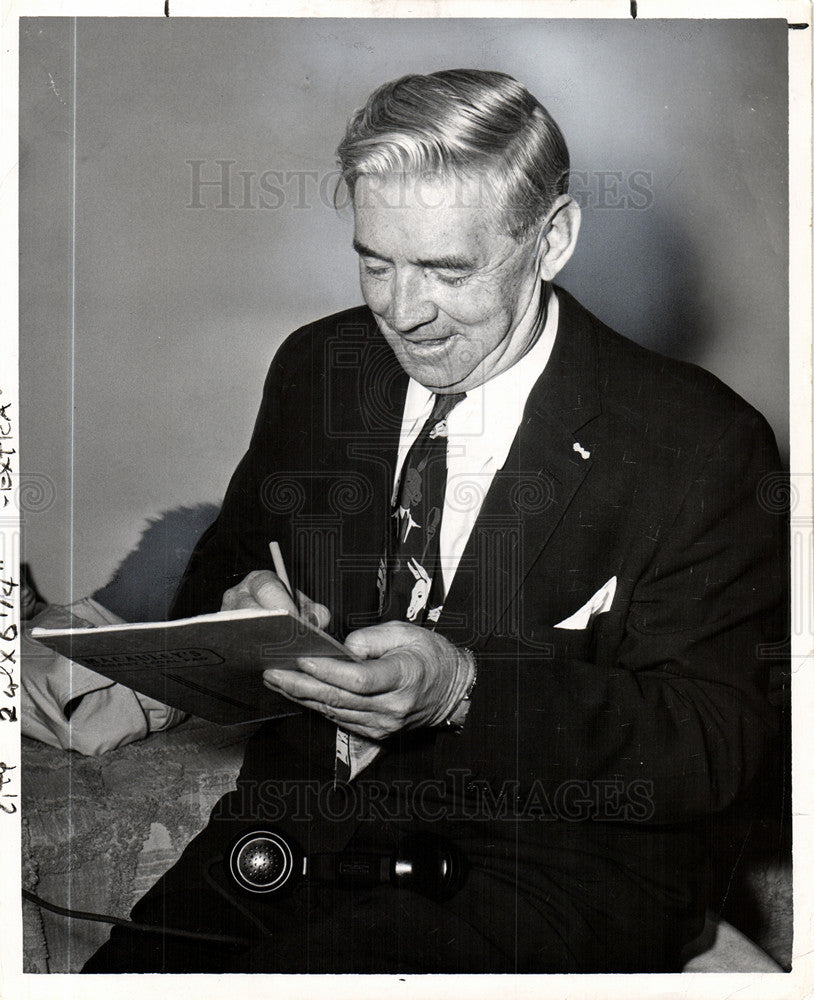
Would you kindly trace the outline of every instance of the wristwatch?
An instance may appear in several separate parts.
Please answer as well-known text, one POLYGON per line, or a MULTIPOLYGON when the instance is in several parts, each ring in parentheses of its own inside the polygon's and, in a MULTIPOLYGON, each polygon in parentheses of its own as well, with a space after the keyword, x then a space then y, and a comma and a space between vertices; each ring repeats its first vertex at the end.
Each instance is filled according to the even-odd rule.
POLYGON ((477 661, 473 652, 471 649, 466 648, 461 651, 468 653, 471 658, 473 666, 473 677, 463 697, 447 717, 444 722, 445 727, 457 733, 462 730, 470 708, 471 702, 471 695, 477 680, 477 661))

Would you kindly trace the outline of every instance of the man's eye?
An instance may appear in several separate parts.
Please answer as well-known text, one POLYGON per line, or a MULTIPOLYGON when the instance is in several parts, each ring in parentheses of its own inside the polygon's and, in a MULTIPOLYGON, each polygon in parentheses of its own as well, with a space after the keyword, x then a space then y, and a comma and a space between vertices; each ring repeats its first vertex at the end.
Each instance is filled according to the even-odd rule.
POLYGON ((467 274, 455 274, 440 272, 436 272, 436 277, 444 284, 453 287, 457 287, 463 284, 468 279, 469 275, 467 274))
POLYGON ((375 277, 381 278, 385 277, 389 272, 389 268, 387 265, 379 264, 372 264, 362 261, 362 264, 365 274, 375 277))

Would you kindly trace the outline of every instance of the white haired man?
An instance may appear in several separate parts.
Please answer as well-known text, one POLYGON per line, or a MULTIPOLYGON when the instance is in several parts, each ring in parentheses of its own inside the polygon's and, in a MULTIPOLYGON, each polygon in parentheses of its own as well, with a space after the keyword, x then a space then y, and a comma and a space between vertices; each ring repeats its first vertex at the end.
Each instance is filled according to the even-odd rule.
POLYGON ((198 545, 176 599, 175 616, 239 607, 295 607, 269 565, 268 540, 279 539, 304 609, 345 641, 358 660, 304 659, 298 671, 265 670, 263 682, 302 707, 301 715, 265 724, 249 743, 237 789, 218 803, 206 828, 134 910, 134 919, 244 937, 242 949, 117 928, 85 971, 442 972, 624 972, 677 970, 682 945, 701 929, 704 907, 704 829, 709 817, 737 799, 754 775, 773 725, 758 648, 775 638, 782 595, 779 524, 758 502, 757 483, 779 464, 773 435, 761 416, 710 374, 650 353, 609 330, 552 282, 574 251, 580 210, 568 193, 568 152, 560 130, 536 99, 506 74, 462 70, 401 78, 378 89, 351 121, 337 154, 353 210, 364 305, 304 326, 282 345, 271 367, 251 445, 234 475, 219 518, 198 545), (466 875, 446 894, 312 877, 273 901, 238 896, 223 870, 230 843, 256 824, 272 824, 314 857, 399 856, 400 844, 418 833, 452 845, 466 875))

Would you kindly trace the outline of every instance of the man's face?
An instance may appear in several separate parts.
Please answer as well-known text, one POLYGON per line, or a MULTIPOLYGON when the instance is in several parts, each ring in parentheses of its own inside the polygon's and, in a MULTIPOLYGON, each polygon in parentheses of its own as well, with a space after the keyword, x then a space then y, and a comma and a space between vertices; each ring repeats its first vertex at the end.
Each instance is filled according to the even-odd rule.
POLYGON ((535 233, 519 242, 506 232, 498 208, 487 202, 488 184, 479 184, 477 179, 395 177, 382 179, 363 177, 357 182, 354 197, 354 246, 359 256, 362 294, 405 371, 424 386, 440 392, 467 391, 511 366, 525 352, 534 324, 524 323, 518 332, 518 324, 533 305, 539 281, 535 233))

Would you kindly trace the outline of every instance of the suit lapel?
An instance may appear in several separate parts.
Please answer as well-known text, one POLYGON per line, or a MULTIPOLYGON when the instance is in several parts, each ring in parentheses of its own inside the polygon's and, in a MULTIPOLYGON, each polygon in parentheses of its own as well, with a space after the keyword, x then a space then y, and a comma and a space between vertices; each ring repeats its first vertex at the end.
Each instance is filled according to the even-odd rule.
POLYGON ((530 394, 521 424, 504 467, 495 476, 467 544, 437 627, 452 637, 462 624, 476 646, 486 639, 504 615, 586 477, 591 473, 591 448, 576 438, 576 431, 584 428, 601 413, 597 382, 596 346, 589 316, 568 294, 557 288, 560 312, 556 341, 549 362, 530 394))
MULTIPOLYGON (((349 501, 342 509, 342 546, 335 570, 341 575, 342 602, 349 627, 371 624, 378 619, 378 592, 376 584, 379 561, 385 550, 385 533, 389 525, 390 503, 408 378, 371 316, 365 329, 354 331, 362 346, 355 405, 346 407, 338 442, 350 486, 349 501)), ((338 393, 338 397, 347 403, 346 395, 338 393)))

